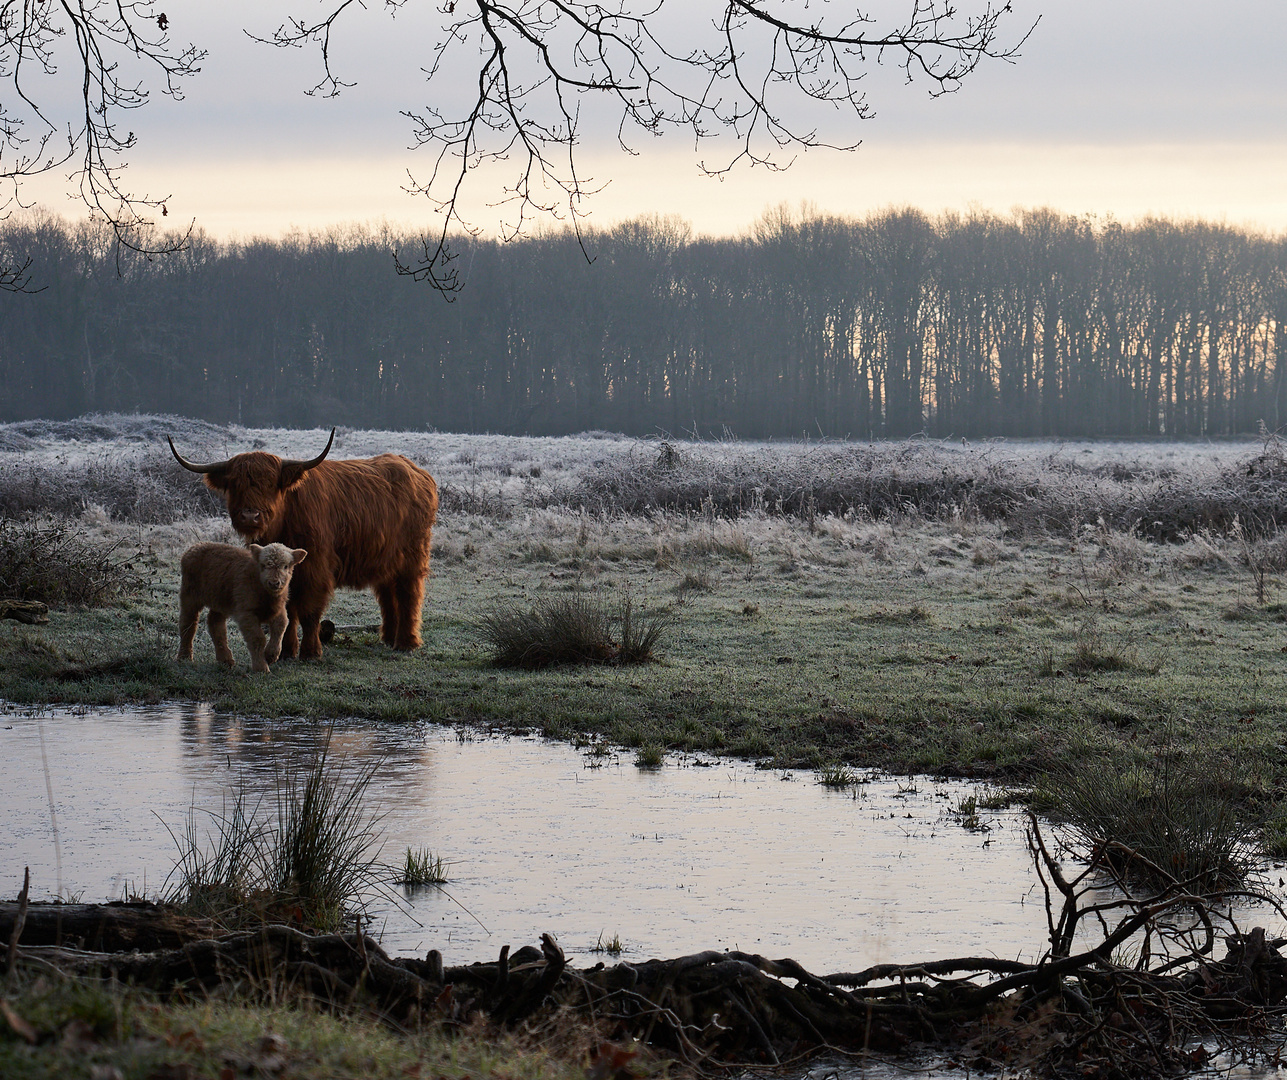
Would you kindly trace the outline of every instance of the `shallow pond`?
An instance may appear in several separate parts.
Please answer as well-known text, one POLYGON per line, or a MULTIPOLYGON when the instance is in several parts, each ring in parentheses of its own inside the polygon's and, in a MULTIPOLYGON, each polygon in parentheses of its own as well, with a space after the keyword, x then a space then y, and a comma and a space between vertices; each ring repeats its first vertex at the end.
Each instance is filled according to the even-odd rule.
MULTIPOLYGON (((639 770, 628 757, 593 758, 565 744, 522 738, 476 738, 437 726, 352 724, 335 727, 331 754, 350 763, 380 762, 371 797, 383 814, 384 858, 399 863, 406 847, 427 847, 450 863, 448 887, 373 899, 373 927, 392 954, 419 954, 437 947, 448 964, 494 958, 502 945, 535 944, 543 931, 553 933, 575 963, 593 962, 596 943, 619 937, 628 960, 676 956, 708 948, 732 948, 795 959, 815 971, 857 970, 870 964, 975 955, 1036 958, 1045 941, 1045 912, 1017 813, 984 814, 991 830, 970 833, 949 810, 973 790, 960 782, 878 779, 843 793, 821 787, 812 773, 767 771, 720 759, 672 757, 657 771, 639 770)), ((6 801, 0 841, 0 896, 17 895, 24 865, 32 867, 33 896, 68 895, 87 901, 159 893, 178 851, 167 827, 180 835, 190 807, 218 812, 238 785, 268 805, 283 766, 314 750, 327 731, 316 723, 236 719, 200 706, 176 705, 118 712, 25 711, 10 707, 0 720, 0 786, 6 801)))

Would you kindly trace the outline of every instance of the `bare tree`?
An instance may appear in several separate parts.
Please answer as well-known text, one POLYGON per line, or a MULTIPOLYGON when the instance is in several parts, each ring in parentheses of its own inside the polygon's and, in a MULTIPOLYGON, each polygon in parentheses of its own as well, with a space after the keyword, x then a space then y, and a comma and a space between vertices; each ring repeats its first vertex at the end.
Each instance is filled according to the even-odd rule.
MULTIPOLYGON (((843 123, 843 136, 833 141, 816 124, 819 106, 860 121, 873 115, 863 81, 871 63, 897 65, 907 81, 922 81, 934 95, 952 92, 986 58, 1011 59, 1028 33, 1005 45, 999 35, 1012 6, 985 0, 977 13, 961 13, 950 0, 873 0, 889 16, 844 0, 830 4, 787 0, 441 0, 443 20, 425 71, 440 100, 418 111, 408 109, 416 145, 427 149, 432 161, 423 179, 411 181, 410 190, 429 197, 442 221, 412 264, 397 258, 398 271, 450 291, 458 282, 448 242, 452 229, 474 230, 460 212, 462 190, 470 172, 490 163, 509 163, 512 178, 499 201, 509 204, 507 236, 517 235, 533 213, 562 216, 578 229, 584 200, 602 186, 582 173, 576 156, 586 117, 609 105, 621 149, 635 155, 635 137, 683 129, 696 145, 715 142, 719 158, 700 167, 717 176, 741 161, 778 170, 799 150, 825 146, 852 150, 859 142, 843 123), (443 105, 461 84, 473 87, 455 108, 443 105)), ((334 96, 348 85, 332 66, 332 41, 344 19, 365 6, 360 0, 331 0, 323 19, 291 19, 267 39, 282 47, 313 45, 319 49, 323 75, 311 93, 334 96)), ((384 0, 394 14, 412 0, 384 0)))
MULTIPOLYGON (((124 157, 136 144, 135 132, 122 128, 126 115, 149 101, 149 82, 158 80, 161 93, 180 99, 181 80, 196 73, 205 53, 193 45, 175 46, 168 33, 169 17, 151 0, 0 0, 0 183, 0 215, 22 204, 22 182, 67 166, 69 183, 92 214, 110 222, 119 245, 148 254, 174 250, 186 242, 186 234, 159 238, 151 227, 156 210, 166 216, 165 198, 131 191, 123 183, 124 157), (72 68, 73 79, 60 73, 62 67, 72 68)), ((29 284, 27 265, 20 260, 0 266, 0 291, 23 291, 29 284)))
MULTIPOLYGON (((834 138, 817 124, 820 112, 858 122, 872 115, 863 80, 873 64, 893 66, 934 94, 950 93, 986 58, 1011 58, 1027 35, 1019 32, 1008 45, 1000 35, 1011 4, 977 0, 978 10, 964 14, 949 0, 841 0, 456 0, 434 0, 441 18, 424 51, 434 105, 407 110, 417 144, 429 153, 429 168, 409 189, 428 197, 440 215, 440 227, 410 262, 397 258, 397 270, 450 292, 458 282, 447 240, 453 231, 476 231, 462 212, 464 182, 478 168, 501 162, 512 171, 498 201, 507 207, 505 238, 519 234, 534 213, 569 219, 579 235, 583 202, 601 186, 577 165, 583 132, 611 122, 622 150, 637 154, 636 138, 680 130, 715 156, 700 167, 719 175, 741 162, 779 170, 800 150, 825 146, 848 150, 858 146, 853 127, 841 118, 834 138)), ((10 186, 0 211, 21 204, 22 181, 67 166, 74 191, 94 215, 110 222, 119 244, 147 254, 183 246, 187 236, 164 238, 154 229, 156 212, 166 216, 166 198, 132 191, 124 184, 125 157, 137 141, 122 121, 155 91, 176 98, 206 54, 194 45, 175 45, 159 0, 0 0, 0 178, 10 186), (79 92, 72 100, 62 67, 74 71, 79 92)), ((332 40, 365 4, 360 0, 323 0, 321 18, 292 18, 261 39, 282 47, 311 46, 320 49, 321 77, 310 93, 335 95, 348 85, 332 65, 332 40)), ((384 0, 390 15, 431 0, 384 0)), ((26 280, 24 272, 0 271, 0 290, 26 280)))

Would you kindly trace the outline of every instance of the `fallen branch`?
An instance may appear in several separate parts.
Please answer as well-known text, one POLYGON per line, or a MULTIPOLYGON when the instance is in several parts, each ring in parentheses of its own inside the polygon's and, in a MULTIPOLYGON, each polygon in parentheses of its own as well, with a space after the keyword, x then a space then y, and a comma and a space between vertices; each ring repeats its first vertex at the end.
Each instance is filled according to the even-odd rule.
POLYGON ((0 619, 12 619, 22 623, 32 625, 48 623, 48 606, 42 602, 11 599, 0 599, 0 619))

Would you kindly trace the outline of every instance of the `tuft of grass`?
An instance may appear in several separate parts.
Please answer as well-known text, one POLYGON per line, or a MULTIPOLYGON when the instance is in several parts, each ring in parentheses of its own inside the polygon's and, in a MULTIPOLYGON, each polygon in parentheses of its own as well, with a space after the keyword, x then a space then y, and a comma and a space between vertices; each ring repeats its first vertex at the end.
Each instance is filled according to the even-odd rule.
POLYGON ((248 808, 244 790, 234 791, 221 814, 209 814, 213 830, 202 840, 190 810, 182 836, 173 835, 180 855, 164 887, 167 901, 232 927, 262 919, 281 920, 324 931, 339 930, 351 909, 361 907, 363 897, 388 878, 379 861, 381 841, 378 815, 369 810, 367 793, 379 763, 352 770, 331 761, 324 745, 311 762, 286 769, 278 775, 275 805, 265 813, 260 805, 248 808))
POLYGON ((624 947, 618 935, 614 934, 610 940, 605 941, 602 931, 595 945, 591 950, 593 952, 614 955, 619 955, 624 951, 624 947))
POLYGON ((933 622, 933 615, 923 604, 917 603, 901 611, 892 611, 882 608, 878 608, 865 615, 857 617, 858 621, 873 624, 896 625, 906 626, 928 624, 933 622))
POLYGON ((347 774, 341 763, 331 763, 325 745, 312 762, 284 773, 277 787, 276 828, 266 852, 267 885, 276 894, 297 900, 307 920, 328 927, 338 927, 350 905, 382 877, 379 859, 381 842, 377 818, 368 808, 367 793, 379 764, 371 763, 347 774))
POLYGON ((979 815, 981 804, 977 796, 972 794, 959 800, 957 805, 952 808, 952 813, 961 827, 971 832, 989 832, 991 828, 979 815))
POLYGON ((1080 842, 1102 861, 1123 888, 1141 884, 1155 889, 1180 881, 1196 891, 1211 894, 1239 886, 1255 873, 1257 865, 1253 827, 1245 821, 1234 799, 1231 763, 1206 760, 1201 754, 1188 756, 1183 764, 1142 765, 1122 771, 1104 760, 1086 761, 1079 767, 1048 776, 1034 801, 1047 803, 1080 842))
POLYGON ((984 791, 981 795, 975 796, 977 808, 989 811, 998 811, 1005 810, 1016 803, 1024 801, 1024 794, 1013 789, 991 788, 984 791))
POLYGON ((394 883, 406 887, 419 887, 445 884, 448 880, 446 864, 440 855, 434 855, 427 847, 417 850, 407 847, 402 867, 394 883))
POLYGON ((1241 621, 1250 622, 1258 621, 1260 617, 1258 609, 1242 601, 1239 601, 1224 610, 1221 617, 1224 621, 1235 622, 1241 621))
POLYGON ((529 610, 505 603, 479 617, 476 631, 493 652, 492 661, 498 666, 534 669, 562 664, 639 663, 654 659, 654 654, 669 625, 669 615, 662 613, 643 615, 636 611, 632 596, 625 595, 614 613, 602 600, 584 594, 542 599, 529 610))
POLYGON ((713 587, 710 571, 704 568, 686 571, 682 580, 677 583, 674 590, 677 594, 681 603, 685 601, 690 593, 697 592, 710 592, 713 587))
POLYGON ((855 786, 861 782, 860 776, 846 765, 842 764, 829 764, 816 771, 817 783, 822 786, 834 789, 841 789, 855 786))
POLYGON ((0 517, 0 598, 40 602, 52 606, 74 605, 88 607, 103 606, 142 590, 146 580, 131 562, 118 556, 124 540, 97 542, 86 537, 76 523, 68 519, 51 517, 44 520, 17 521, 0 517))
POLYGON ((179 858, 163 889, 175 878, 175 887, 167 895, 167 900, 200 915, 225 923, 238 920, 237 911, 245 906, 252 895, 262 891, 262 850, 265 844, 267 823, 259 819, 258 806, 248 811, 244 786, 226 793, 221 814, 204 811, 214 828, 203 837, 197 827, 197 810, 190 808, 186 818, 182 838, 170 832, 179 849, 179 858))
POLYGON ((615 660, 620 663, 641 663, 653 660, 655 651, 669 628, 670 614, 659 612, 643 616, 635 611, 632 595, 626 594, 622 599, 618 618, 620 629, 620 644, 615 660))
POLYGON ((648 770, 660 769, 664 762, 664 748, 659 744, 651 742, 643 744, 637 751, 634 763, 638 768, 648 770))
POLYGON ((1287 857, 1287 815, 1281 809, 1261 825, 1259 841, 1260 850, 1269 858, 1281 860, 1287 857))
POLYGON ((1109 644, 1093 621, 1087 620, 1078 630, 1072 653, 1067 662, 1067 670, 1076 675, 1085 675, 1101 672, 1124 672, 1141 670, 1142 666, 1134 648, 1120 643, 1109 644))

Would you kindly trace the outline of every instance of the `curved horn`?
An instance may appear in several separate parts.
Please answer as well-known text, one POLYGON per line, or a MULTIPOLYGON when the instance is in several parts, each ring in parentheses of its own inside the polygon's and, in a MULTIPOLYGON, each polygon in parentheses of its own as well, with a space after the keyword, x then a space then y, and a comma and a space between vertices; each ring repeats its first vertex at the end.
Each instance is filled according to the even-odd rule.
POLYGON ((308 461, 296 460, 283 460, 282 467, 294 467, 306 471, 319 465, 327 456, 332 445, 336 430, 333 426, 327 445, 318 456, 308 461))
POLYGON ((196 473, 206 474, 223 468, 229 463, 226 461, 200 465, 190 462, 181 456, 175 447, 172 438, 167 435, 167 440, 175 458, 184 468, 196 473))

